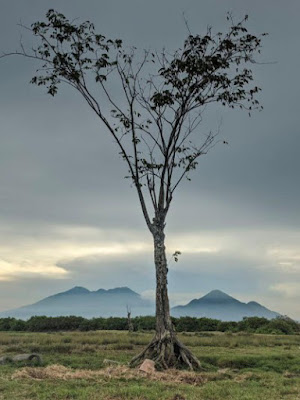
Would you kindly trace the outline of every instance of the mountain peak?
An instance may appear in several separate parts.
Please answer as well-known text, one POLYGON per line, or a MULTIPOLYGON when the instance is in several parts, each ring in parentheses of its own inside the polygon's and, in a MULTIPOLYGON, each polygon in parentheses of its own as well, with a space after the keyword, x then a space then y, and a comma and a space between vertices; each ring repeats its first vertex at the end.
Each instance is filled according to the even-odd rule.
POLYGON ((64 294, 86 294, 91 292, 87 289, 83 287, 79 286, 76 286, 74 287, 69 290, 65 292, 62 293, 64 294))
POLYGON ((257 302, 255 301, 251 301, 246 304, 256 306, 262 306, 257 302))
POLYGON ((213 290, 209 292, 209 293, 202 297, 202 299, 211 300, 229 300, 233 300, 233 297, 232 297, 225 293, 220 290, 213 290))
POLYGON ((117 294, 115 293, 122 294, 131 294, 138 295, 138 294, 129 288, 127 287, 116 287, 118 288, 110 289, 106 292, 111 293, 117 294))

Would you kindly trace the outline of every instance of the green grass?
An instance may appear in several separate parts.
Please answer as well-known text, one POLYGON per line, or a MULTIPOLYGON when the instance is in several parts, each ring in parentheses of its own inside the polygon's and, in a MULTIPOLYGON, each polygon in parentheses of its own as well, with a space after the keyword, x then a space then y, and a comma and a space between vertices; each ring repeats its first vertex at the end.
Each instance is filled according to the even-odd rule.
MULTIPOLYGON (((218 400, 300 400, 300 336, 288 336, 206 333, 183 333, 179 335, 181 339, 199 357, 204 370, 198 373, 205 378, 205 383, 194 384, 184 383, 177 383, 171 379, 163 382, 150 380, 140 375, 116 377, 106 375, 89 377, 61 379, 47 378, 38 380, 29 378, 13 378, 13 374, 22 369, 26 364, 10 365, 0 365, 0 399, 32 400, 56 400, 69 399, 92 400, 97 399, 110 400, 124 399, 155 400, 160 399, 173 400, 177 399, 218 400)), ((0 332, 0 355, 34 352, 40 353, 45 361, 42 368, 57 364, 76 370, 89 370, 96 371, 101 369, 105 358, 119 361, 124 365, 147 344, 152 337, 152 333, 133 333, 110 331, 97 331, 99 332, 28 333, 0 332)))

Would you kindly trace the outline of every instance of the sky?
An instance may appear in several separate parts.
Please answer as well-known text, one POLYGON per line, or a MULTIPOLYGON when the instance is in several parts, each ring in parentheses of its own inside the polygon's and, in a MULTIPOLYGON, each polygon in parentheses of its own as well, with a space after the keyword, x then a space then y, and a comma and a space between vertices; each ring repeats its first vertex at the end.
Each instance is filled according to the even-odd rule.
MULTIPOLYGON (((299 1, 259 0, 188 0, 140 1, 102 0, 69 1, 63 0, 12 0, 0 2, 0 53, 18 49, 20 38, 30 47, 31 38, 17 26, 20 21, 26 25, 41 19, 49 8, 55 8, 70 18, 93 21, 98 32, 109 37, 122 38, 126 44, 144 48, 173 50, 181 46, 187 34, 183 13, 192 32, 202 34, 210 24, 216 31, 226 30, 226 13, 231 11, 237 19, 249 14, 248 28, 255 34, 266 32, 259 64, 253 66, 255 81, 262 89, 259 99, 265 110, 249 117, 247 113, 211 107, 205 119, 205 126, 220 127, 222 138, 229 142, 228 146, 217 146, 202 159, 190 182, 184 182, 175 195, 167 222, 166 235, 168 258, 178 249, 182 252, 178 263, 169 261, 169 286, 171 305, 184 304, 214 289, 219 289, 245 302, 255 300, 273 310, 300 320, 300 221, 299 204, 300 196, 299 173, 300 169, 299 92, 300 47, 299 1)), ((77 286, 84 286, 91 290, 127 286, 148 298, 153 298, 155 286, 152 240, 142 216, 135 191, 124 177, 126 170, 112 139, 77 93, 66 87, 53 99, 42 89, 28 84, 38 65, 34 61, 18 57, 0 58, 0 311, 32 303, 52 294, 77 286)))

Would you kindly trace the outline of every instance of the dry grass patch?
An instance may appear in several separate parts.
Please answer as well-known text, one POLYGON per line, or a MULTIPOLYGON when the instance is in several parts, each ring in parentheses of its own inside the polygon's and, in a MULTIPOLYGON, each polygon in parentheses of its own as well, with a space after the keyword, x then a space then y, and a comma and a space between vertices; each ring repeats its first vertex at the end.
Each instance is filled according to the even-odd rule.
POLYGON ((207 382, 232 379, 236 382, 243 382, 247 380, 251 380, 255 378, 252 372, 236 375, 228 369, 219 370, 218 372, 205 372, 201 373, 171 369, 162 372, 146 373, 137 369, 133 369, 126 366, 112 366, 98 370, 74 369, 68 368, 61 365, 54 364, 46 367, 25 367, 17 371, 12 375, 12 379, 52 380, 74 380, 78 379, 93 380, 100 378, 107 380, 112 379, 121 379, 127 381, 146 378, 147 380, 172 384, 186 384, 194 386, 201 386, 207 382))
POLYGON ((294 373, 287 371, 286 370, 283 374, 283 377, 288 378, 300 378, 300 373, 294 373))
POLYGON ((237 375, 234 379, 234 381, 239 382, 243 382, 249 380, 256 380, 259 378, 256 375, 251 372, 247 372, 242 374, 237 375))
POLYGON ((214 378, 209 380, 209 375, 172 369, 162 372, 156 372, 149 374, 147 374, 137 369, 132 369, 125 366, 119 366, 109 367, 99 370, 73 370, 60 365, 52 365, 41 368, 25 367, 17 371, 12 375, 12 379, 55 380, 59 379, 60 380, 85 379, 85 380, 101 378, 110 379, 110 378, 119 379, 130 380, 134 379, 147 378, 147 380, 171 383, 183 383, 198 386, 203 384, 210 380, 214 380, 214 378))

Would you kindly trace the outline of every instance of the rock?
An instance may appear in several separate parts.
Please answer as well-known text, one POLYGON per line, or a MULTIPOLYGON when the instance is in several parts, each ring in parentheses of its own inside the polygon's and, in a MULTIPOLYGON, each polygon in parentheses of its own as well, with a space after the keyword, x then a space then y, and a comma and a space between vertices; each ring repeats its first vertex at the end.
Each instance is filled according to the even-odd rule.
POLYGON ((42 361, 41 356, 35 353, 30 353, 32 354, 20 354, 13 357, 12 358, 13 361, 32 361, 34 360, 41 364, 42 361))
POLYGON ((7 356, 4 356, 0 357, 0 364, 5 364, 9 362, 12 362, 12 358, 7 356))
POLYGON ((42 359, 40 355, 33 353, 29 354, 21 354, 10 357, 8 356, 4 356, 0 358, 0 364, 5 364, 9 362, 27 361, 31 361, 35 360, 40 364, 42 363, 42 359))
POLYGON ((155 371, 155 362, 149 359, 145 359, 141 365, 140 364, 139 370, 143 372, 150 373, 154 373, 155 371))

